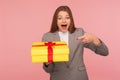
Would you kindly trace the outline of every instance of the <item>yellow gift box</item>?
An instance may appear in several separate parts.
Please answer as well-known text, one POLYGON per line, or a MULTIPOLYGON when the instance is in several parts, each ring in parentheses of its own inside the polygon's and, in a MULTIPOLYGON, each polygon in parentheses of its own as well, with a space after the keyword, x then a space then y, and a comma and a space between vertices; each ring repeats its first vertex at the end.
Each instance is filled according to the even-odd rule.
POLYGON ((69 49, 66 43, 64 42, 33 42, 31 50, 32 61, 33 63, 42 62, 58 62, 69 61, 69 49))

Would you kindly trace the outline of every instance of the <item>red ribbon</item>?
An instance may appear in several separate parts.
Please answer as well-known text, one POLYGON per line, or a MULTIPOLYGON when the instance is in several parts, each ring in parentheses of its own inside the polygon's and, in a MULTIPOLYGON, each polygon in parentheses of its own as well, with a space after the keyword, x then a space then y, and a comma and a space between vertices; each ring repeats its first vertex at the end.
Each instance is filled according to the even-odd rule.
POLYGON ((57 44, 53 42, 48 42, 44 43, 44 45, 32 45, 32 47, 47 46, 48 46, 48 62, 53 62, 53 50, 52 46, 56 46, 67 45, 65 44, 57 44))
POLYGON ((49 42, 44 44, 47 46, 48 46, 48 62, 53 62, 53 50, 52 46, 56 45, 54 44, 56 43, 49 42))

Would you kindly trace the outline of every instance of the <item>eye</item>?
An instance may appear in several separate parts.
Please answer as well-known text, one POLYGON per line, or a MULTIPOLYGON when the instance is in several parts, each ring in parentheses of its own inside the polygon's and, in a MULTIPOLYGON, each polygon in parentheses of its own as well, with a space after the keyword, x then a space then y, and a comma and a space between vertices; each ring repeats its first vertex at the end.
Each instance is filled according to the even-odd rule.
POLYGON ((69 15, 67 18, 66 16, 66 19, 70 19, 69 15))
POLYGON ((60 20, 63 18, 59 17, 56 19, 60 20))

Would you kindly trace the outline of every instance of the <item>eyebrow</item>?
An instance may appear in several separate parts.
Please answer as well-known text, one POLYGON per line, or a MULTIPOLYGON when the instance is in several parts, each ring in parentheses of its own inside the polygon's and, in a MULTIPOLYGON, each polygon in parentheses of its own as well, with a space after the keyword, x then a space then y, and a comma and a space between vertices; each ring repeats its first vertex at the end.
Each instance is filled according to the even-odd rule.
MULTIPOLYGON (((60 16, 61 17, 63 15, 58 15, 58 18, 60 16)), ((69 16, 69 17, 71 16, 67 15, 65 16, 69 16)))

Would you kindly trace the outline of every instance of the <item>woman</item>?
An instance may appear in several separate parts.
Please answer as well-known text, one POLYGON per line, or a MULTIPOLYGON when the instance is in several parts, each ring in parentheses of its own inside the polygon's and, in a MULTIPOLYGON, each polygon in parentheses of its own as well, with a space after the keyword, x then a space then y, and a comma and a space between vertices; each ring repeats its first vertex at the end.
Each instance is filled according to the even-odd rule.
POLYGON ((85 66, 83 59, 83 55, 84 47, 88 48, 95 52, 97 54, 104 55, 102 56, 107 56, 108 54, 108 50, 106 45, 98 38, 95 35, 87 33, 81 28, 77 28, 75 27, 73 18, 72 13, 69 7, 67 6, 61 6, 57 8, 53 17, 53 19, 50 32, 44 34, 42 40, 43 41, 66 41, 67 45, 69 46, 70 52, 69 58, 69 62, 60 62, 44 63, 43 66, 44 70, 49 73, 50 73, 50 80, 88 80, 88 77, 85 66))

